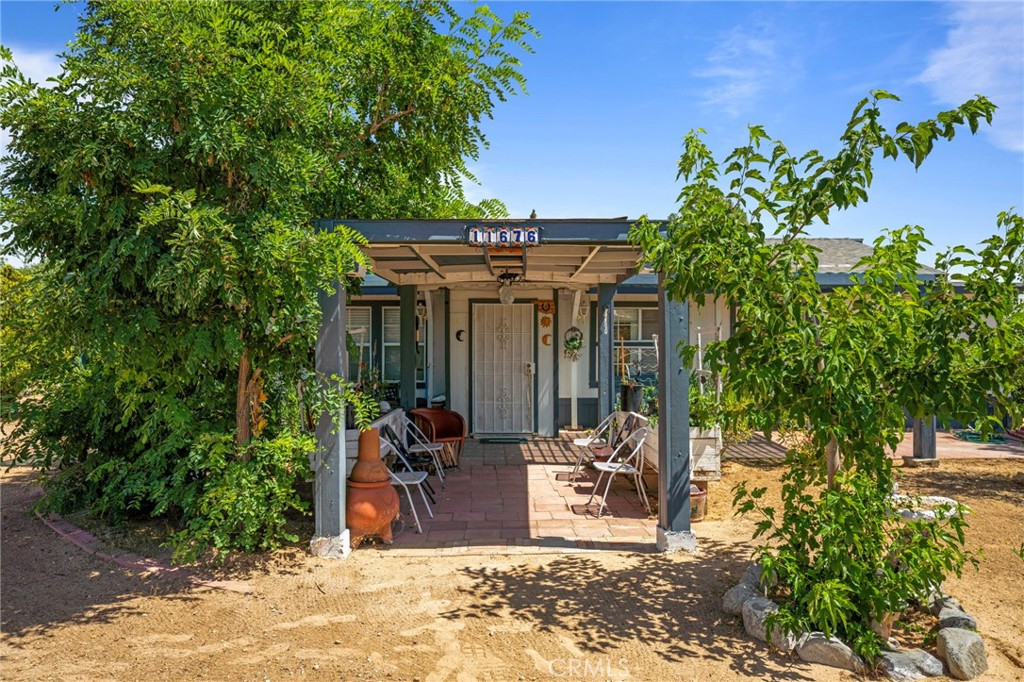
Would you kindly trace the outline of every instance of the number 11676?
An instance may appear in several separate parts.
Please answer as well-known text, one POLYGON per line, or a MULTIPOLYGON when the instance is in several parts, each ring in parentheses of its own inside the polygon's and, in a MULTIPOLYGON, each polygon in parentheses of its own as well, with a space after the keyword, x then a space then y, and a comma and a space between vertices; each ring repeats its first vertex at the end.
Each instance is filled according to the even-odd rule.
POLYGON ((533 246, 539 244, 540 240, 539 230, 534 227, 515 227, 483 228, 475 227, 469 229, 468 242, 474 245, 503 246, 533 246))

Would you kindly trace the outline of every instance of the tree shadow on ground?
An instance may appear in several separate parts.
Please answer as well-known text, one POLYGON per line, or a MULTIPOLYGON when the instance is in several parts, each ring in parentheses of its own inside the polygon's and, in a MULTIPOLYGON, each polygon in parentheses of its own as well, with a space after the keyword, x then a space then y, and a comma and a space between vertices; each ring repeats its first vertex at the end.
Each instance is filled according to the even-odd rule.
POLYGON ((901 491, 910 494, 922 494, 946 496, 968 504, 973 500, 982 500, 1015 504, 1020 504, 1024 499, 1024 485, 1013 480, 1014 469, 1009 469, 1002 463, 1006 460, 992 460, 999 465, 988 470, 980 469, 967 472, 955 469, 943 469, 941 463, 938 468, 916 469, 901 478, 900 483, 901 491))
POLYGON ((447 619, 515 617, 532 623, 543 632, 568 633, 583 652, 598 654, 629 641, 643 641, 668 662, 681 662, 696 657, 725 661, 737 673, 758 679, 814 680, 807 665, 777 653, 769 654, 766 644, 754 640, 745 633, 740 619, 720 612, 721 594, 738 581, 749 562, 749 547, 702 539, 700 550, 696 556, 635 555, 626 567, 609 567, 605 556, 570 554, 540 565, 517 565, 506 568, 474 567, 462 570, 473 582, 465 591, 469 597, 469 605, 444 614, 447 619))
MULTIPOLYGON (((131 570, 93 555, 63 539, 35 515, 33 508, 41 493, 37 483, 38 473, 25 467, 3 473, 3 494, 0 503, 2 530, 0 537, 0 601, 3 605, 0 626, 11 646, 19 647, 57 626, 78 623, 101 623, 144 612, 135 599, 154 597, 184 601, 199 601, 193 593, 198 587, 189 580, 190 575, 201 580, 238 581, 270 571, 297 574, 299 548, 290 548, 279 552, 231 557, 222 564, 210 563, 189 566, 180 572, 157 574, 131 570)), ((102 551, 113 555, 122 554, 125 548, 106 546, 102 551)))
POLYGON ((20 470, 4 474, 0 512, 3 528, 0 545, 3 561, 0 565, 0 601, 3 605, 0 624, 10 647, 26 647, 33 637, 44 635, 55 626, 71 623, 103 623, 126 614, 141 613, 141 608, 132 602, 136 597, 158 596, 171 599, 189 600, 189 584, 182 578, 146 578, 135 575, 115 564, 102 560, 63 540, 30 510, 39 495, 35 472, 20 470))

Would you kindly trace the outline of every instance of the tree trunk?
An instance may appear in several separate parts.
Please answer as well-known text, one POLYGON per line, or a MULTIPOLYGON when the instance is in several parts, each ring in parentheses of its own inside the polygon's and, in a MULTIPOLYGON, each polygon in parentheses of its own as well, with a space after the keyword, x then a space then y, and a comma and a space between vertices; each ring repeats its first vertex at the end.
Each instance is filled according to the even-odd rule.
POLYGON ((238 379, 236 395, 236 445, 240 447, 245 445, 249 440, 251 435, 250 420, 250 381, 251 367, 247 349, 243 349, 243 353, 239 365, 238 379))
POLYGON ((841 468, 841 457, 839 451, 837 438, 832 437, 826 447, 827 478, 829 490, 835 488, 834 481, 835 475, 841 468))

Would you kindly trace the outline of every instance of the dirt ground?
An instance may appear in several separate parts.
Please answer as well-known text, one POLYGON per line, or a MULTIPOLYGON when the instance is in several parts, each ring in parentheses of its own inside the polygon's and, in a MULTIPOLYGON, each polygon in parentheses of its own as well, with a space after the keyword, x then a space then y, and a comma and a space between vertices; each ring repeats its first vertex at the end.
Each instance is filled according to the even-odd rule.
MULTIPOLYGON (((143 579, 104 563, 62 540, 27 511, 37 493, 25 471, 6 474, 2 492, 0 599, 3 633, 0 675, 4 680, 419 680, 423 682, 449 680, 851 680, 854 675, 770 652, 747 637, 739 620, 719 612, 720 596, 739 579, 749 559, 751 522, 731 518, 729 487, 739 479, 766 481, 776 492, 780 468, 728 464, 723 482, 712 485, 708 520, 696 526, 700 552, 694 555, 596 553, 409 558, 374 549, 359 550, 347 561, 317 560, 296 549, 233 564, 219 576, 250 582, 255 591, 248 595, 191 586, 176 579, 143 579)), ((985 680, 1024 680, 1024 563, 1010 552, 1024 537, 1024 487, 1012 481, 1024 461, 945 461, 939 469, 907 470, 904 491, 953 495, 974 507, 969 545, 984 548, 986 561, 946 586, 977 618, 988 648, 990 668, 985 680)))

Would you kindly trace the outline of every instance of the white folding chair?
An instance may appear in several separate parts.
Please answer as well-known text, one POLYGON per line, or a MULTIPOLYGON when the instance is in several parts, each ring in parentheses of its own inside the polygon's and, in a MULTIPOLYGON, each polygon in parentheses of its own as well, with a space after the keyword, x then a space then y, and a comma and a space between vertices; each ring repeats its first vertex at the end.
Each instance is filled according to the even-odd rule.
POLYGON ((416 525, 418 533, 423 534, 422 528, 409 486, 417 487, 423 500, 429 516, 433 518, 432 511, 423 488, 423 484, 429 474, 424 471, 417 471, 412 468, 399 449, 386 439, 380 438, 381 444, 385 452, 389 450, 395 453, 396 457, 406 469, 406 471, 394 471, 389 469, 392 485, 397 487, 401 486, 404 490, 409 501, 416 525))
MULTIPOLYGON (((590 445, 589 454, 592 462, 605 462, 613 460, 618 447, 635 431, 639 424, 640 415, 630 412, 625 414, 621 424, 617 428, 614 419, 607 420, 606 437, 602 440, 596 440, 590 445)), ((580 465, 587 455, 587 451, 582 451, 578 457, 576 466, 570 479, 574 481, 580 465)))
POLYGON ((608 476, 597 515, 599 519, 603 512, 612 480, 618 474, 632 476, 639 496, 650 515, 651 509, 643 483, 642 477, 645 459, 642 450, 648 431, 646 427, 640 427, 632 432, 615 450, 609 461, 596 461, 592 464, 599 473, 599 477, 595 484, 587 504, 589 506, 597 492, 604 476, 608 476), (628 455, 622 459, 618 458, 628 450, 628 455))
POLYGON ((614 412, 607 417, 585 437, 577 438, 573 440, 573 444, 578 450, 578 456, 573 470, 569 478, 570 481, 575 481, 584 459, 591 455, 590 448, 606 446, 611 437, 612 423, 614 416, 614 412))
POLYGON ((407 448, 410 453, 424 453, 429 455, 433 459, 435 471, 441 484, 443 490, 445 487, 445 481, 444 468, 440 458, 445 448, 445 444, 431 442, 427 437, 419 428, 414 421, 407 416, 405 416, 406 433, 412 436, 413 443, 407 448))

